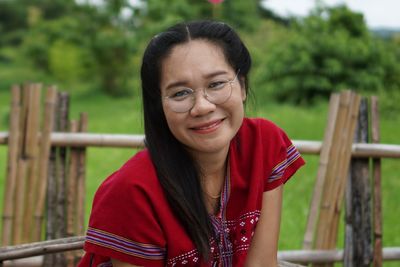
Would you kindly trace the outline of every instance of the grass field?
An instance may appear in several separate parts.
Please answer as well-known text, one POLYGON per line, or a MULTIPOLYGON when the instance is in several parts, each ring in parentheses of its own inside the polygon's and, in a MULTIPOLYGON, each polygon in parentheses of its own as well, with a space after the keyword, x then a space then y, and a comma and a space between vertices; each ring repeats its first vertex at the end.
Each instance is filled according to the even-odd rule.
MULTIPOLYGON (((80 112, 87 112, 89 116, 89 132, 96 133, 118 133, 139 134, 143 133, 142 115, 139 96, 120 99, 112 99, 100 94, 86 93, 71 98, 71 118, 77 119, 80 112)), ((304 155, 307 163, 285 187, 283 211, 283 221, 281 229, 280 249, 300 249, 305 227, 306 220, 313 187, 317 171, 318 157, 311 155, 304 155)), ((247 106, 248 116, 268 118, 276 123, 287 132, 292 139, 303 140, 322 140, 327 116, 327 103, 322 103, 309 107, 294 107, 289 105, 272 103, 259 104, 257 108, 247 106)), ((400 159, 384 159, 383 164, 382 194, 383 200, 384 246, 400 246, 400 204, 400 196, 398 192, 400 188, 400 159)), ((133 149, 89 148, 87 160, 87 195, 86 210, 89 215, 93 195, 99 184, 112 172, 116 169, 135 153, 133 149)), ((400 144, 400 115, 389 118, 381 116, 381 143, 400 144)), ((7 118, 9 110, 9 91, 0 91, 0 131, 7 131, 8 127, 7 118)), ((2 145, 0 149, 0 203, 2 209, 4 178, 6 171, 6 146, 2 145)), ((340 232, 338 246, 342 247, 344 234, 340 232)))

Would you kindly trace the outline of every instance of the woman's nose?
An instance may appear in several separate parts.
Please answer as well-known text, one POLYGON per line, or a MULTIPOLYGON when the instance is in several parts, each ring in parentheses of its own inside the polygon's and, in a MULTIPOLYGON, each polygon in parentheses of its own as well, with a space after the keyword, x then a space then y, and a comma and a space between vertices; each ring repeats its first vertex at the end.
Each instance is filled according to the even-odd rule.
POLYGON ((193 100, 194 101, 193 106, 190 111, 191 116, 201 116, 209 113, 215 110, 216 107, 217 106, 208 100, 204 89, 197 91, 193 100))

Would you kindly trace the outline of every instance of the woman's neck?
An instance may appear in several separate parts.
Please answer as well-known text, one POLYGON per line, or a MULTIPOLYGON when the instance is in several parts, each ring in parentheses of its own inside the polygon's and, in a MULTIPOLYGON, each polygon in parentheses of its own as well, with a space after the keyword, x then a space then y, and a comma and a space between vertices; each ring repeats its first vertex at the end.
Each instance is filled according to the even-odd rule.
POLYGON ((225 179, 227 159, 228 157, 229 146, 215 153, 193 153, 192 155, 199 166, 201 170, 201 178, 200 176, 203 191, 206 196, 213 198, 218 197, 221 193, 223 184, 225 179))

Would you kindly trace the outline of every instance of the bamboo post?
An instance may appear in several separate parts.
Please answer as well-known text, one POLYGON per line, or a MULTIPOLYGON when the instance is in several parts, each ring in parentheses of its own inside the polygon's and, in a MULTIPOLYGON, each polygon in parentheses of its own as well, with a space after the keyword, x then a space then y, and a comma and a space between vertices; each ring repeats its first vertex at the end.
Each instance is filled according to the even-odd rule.
POLYGON ((44 207, 47 187, 47 181, 48 165, 50 150, 51 143, 50 142, 50 135, 53 128, 54 112, 56 101, 56 97, 57 91, 55 87, 49 87, 46 94, 45 105, 45 109, 43 129, 40 143, 40 147, 38 165, 38 177, 35 182, 36 182, 33 186, 36 188, 37 196, 35 203, 34 217, 33 238, 31 238, 35 241, 39 241, 41 238, 43 218, 44 207))
MULTIPOLYGON (((374 226, 373 235, 374 240, 373 251, 373 267, 381 267, 382 265, 383 252, 382 251, 382 226, 381 187, 381 158, 373 158, 373 184, 374 188, 373 197, 373 228, 374 226)), ((374 95, 371 99, 371 111, 372 133, 372 143, 380 143, 379 119, 378 99, 374 95)))
MULTIPOLYGON (((76 217, 77 215, 75 231, 74 235, 79 236, 85 235, 85 206, 86 184, 85 178, 86 160, 86 150, 85 146, 80 148, 76 148, 79 152, 78 158, 77 183, 77 199, 76 203, 77 207, 76 208, 77 212, 76 217)), ((87 132, 88 128, 88 118, 87 113, 81 113, 79 121, 79 132, 87 132)), ((75 251, 75 263, 77 263, 83 255, 83 251, 75 251)))
MULTIPOLYGON (((320 204, 320 208, 319 219, 317 227, 317 234, 315 244, 315 249, 328 249, 335 248, 336 244, 339 218, 347 173, 351 156, 352 138, 354 135, 355 125, 357 118, 360 100, 359 96, 350 91, 343 91, 340 95, 339 107, 333 135, 333 146, 331 151, 327 169, 328 169, 323 190, 323 198, 320 204)), ((320 266, 332 266, 330 264, 320 266)))
MULTIPOLYGON (((371 193, 369 173, 369 158, 361 159, 352 159, 351 163, 350 176, 348 180, 346 207, 350 210, 346 210, 346 225, 350 226, 345 228, 350 231, 346 231, 346 241, 348 233, 353 239, 345 243, 345 257, 344 266, 369 266, 371 259, 371 234, 371 206, 370 208, 371 193)), ((368 143, 368 106, 367 99, 363 98, 361 102, 360 106, 357 130, 354 137, 354 142, 364 143, 368 143)))
MULTIPOLYGON (((66 147, 61 147, 58 151, 58 161, 57 184, 57 198, 56 221, 57 221, 56 238, 62 238, 66 236, 67 228, 66 224, 67 222, 66 197, 67 192, 66 189, 66 173, 67 151, 66 147)), ((59 104, 59 131, 66 132, 68 131, 69 113, 69 97, 67 93, 63 92, 58 94, 59 104)), ((55 266, 66 266, 66 261, 64 253, 60 253, 55 256, 56 257, 55 262, 56 262, 55 266)))
MULTIPOLYGON (((67 237, 73 237, 76 231, 77 203, 76 193, 77 191, 77 178, 79 154, 79 150, 76 148, 70 148, 70 158, 68 172, 68 181, 67 186, 68 190, 67 199, 67 237)), ((66 254, 67 267, 74 267, 74 253, 70 252, 66 254)), ((78 132, 78 121, 72 120, 70 124, 70 132, 78 132)))
POLYGON ((26 154, 25 153, 26 147, 25 148, 26 142, 26 137, 25 139, 27 125, 26 124, 27 116, 28 112, 29 100, 31 97, 31 89, 30 91, 31 85, 29 84, 24 84, 21 92, 22 96, 22 104, 20 118, 20 125, 19 127, 20 131, 19 140, 20 148, 19 146, 18 156, 21 157, 26 154))
POLYGON ((318 218, 319 210, 318 212, 319 205, 321 201, 322 193, 324 183, 327 172, 327 167, 329 162, 330 152, 332 148, 332 143, 333 133, 338 111, 339 105, 339 94, 332 94, 330 99, 328 117, 323 143, 321 149, 318 172, 308 215, 307 224, 303 242, 303 249, 312 249, 312 245, 314 240, 315 229, 318 218))
POLYGON ((29 84, 24 84, 21 92, 22 100, 22 105, 20 115, 19 125, 20 133, 18 137, 18 143, 19 145, 17 155, 17 165, 18 167, 16 181, 16 195, 14 208, 15 220, 12 233, 13 237, 12 244, 18 244, 23 242, 23 235, 24 227, 23 223, 24 219, 23 218, 24 214, 26 190, 26 180, 27 166, 25 154, 26 146, 25 148, 26 140, 26 123, 30 97, 31 93, 30 86, 29 84))
MULTIPOLYGON (((55 146, 51 146, 50 150, 49 161, 48 181, 47 192, 47 205, 46 236, 46 240, 56 239, 57 223, 57 212, 56 214, 57 206, 57 172, 56 168, 57 164, 56 160, 57 154, 57 149, 55 146)), ((58 131, 59 111, 58 98, 58 93, 56 97, 56 102, 53 119, 53 132, 58 131)), ((55 254, 49 254, 44 256, 43 263, 43 267, 52 267, 56 265, 55 260, 55 254)))
POLYGON ((339 220, 340 213, 342 208, 342 202, 344 198, 344 190, 347 178, 348 178, 348 171, 351 159, 351 153, 350 155, 352 140, 353 140, 355 127, 357 120, 357 115, 353 113, 358 113, 359 105, 354 105, 354 100, 357 96, 354 94, 350 94, 349 99, 349 109, 344 121, 344 128, 342 133, 340 137, 344 145, 339 148, 338 160, 338 164, 337 168, 335 182, 333 179, 334 187, 334 191, 337 192, 336 195, 332 195, 333 207, 332 221, 332 226, 329 232, 329 236, 326 242, 328 248, 335 248, 336 244, 339 220))
MULTIPOLYGON (((86 160, 86 147, 81 147, 80 150, 78 166, 78 188, 77 195, 78 193, 77 200, 78 198, 77 205, 77 225, 76 229, 77 229, 76 235, 85 235, 85 206, 86 184, 85 180, 86 160)), ((80 132, 87 132, 88 128, 88 118, 87 113, 80 113, 80 132)))
POLYGON ((30 88, 31 92, 26 123, 27 125, 25 139, 26 137, 26 153, 25 155, 28 161, 27 178, 27 188, 26 186, 27 191, 26 206, 24 214, 24 232, 23 230, 24 241, 32 241, 31 237, 32 231, 34 208, 35 199, 36 191, 34 185, 37 179, 38 158, 39 150, 38 144, 39 140, 40 112, 41 84, 32 84, 30 88))
POLYGON ((18 142, 20 133, 19 130, 20 121, 21 99, 21 88, 16 85, 12 87, 11 111, 10 114, 10 129, 8 145, 8 155, 7 172, 6 176, 3 205, 3 214, 2 245, 4 246, 12 244, 12 233, 14 222, 14 212, 16 184, 17 174, 18 152, 18 142))
POLYGON ((328 240, 330 231, 330 224, 334 210, 333 199, 337 193, 334 187, 336 173, 335 173, 338 169, 339 162, 341 158, 340 155, 340 149, 343 144, 339 142, 342 141, 340 137, 344 131, 345 118, 348 112, 349 106, 350 104, 348 92, 346 95, 340 93, 339 107, 334 129, 333 134, 332 140, 333 146, 331 152, 331 156, 328 163, 328 168, 325 180, 323 191, 323 198, 320 204, 320 210, 319 221, 317 227, 317 234, 316 245, 315 245, 317 249, 326 249, 326 241, 328 240))
POLYGON ((18 162, 17 179, 16 193, 15 214, 15 222, 13 230, 13 244, 19 244, 24 243, 23 232, 23 222, 25 209, 25 198, 26 186, 27 164, 27 160, 19 158, 18 162))
POLYGON ((343 133, 341 137, 344 143, 342 147, 342 152, 340 153, 341 159, 339 162, 340 164, 338 168, 339 172, 337 172, 337 178, 339 182, 336 183, 337 189, 338 194, 334 196, 334 210, 332 222, 332 227, 330 232, 330 236, 327 243, 328 249, 335 248, 337 241, 338 226, 340 217, 340 213, 343 205, 342 205, 344 198, 344 192, 350 164, 351 158, 351 149, 353 141, 354 134, 357 122, 361 97, 353 92, 351 96, 349 113, 346 119, 346 124, 345 129, 347 133, 343 133))
POLYGON ((353 267, 353 262, 354 256, 353 252, 354 250, 353 246, 354 232, 354 225, 352 221, 352 204, 351 200, 352 196, 352 186, 353 188, 351 176, 347 180, 346 188, 345 193, 345 200, 346 198, 345 205, 345 242, 344 247, 345 247, 344 251, 343 266, 348 267, 353 267))

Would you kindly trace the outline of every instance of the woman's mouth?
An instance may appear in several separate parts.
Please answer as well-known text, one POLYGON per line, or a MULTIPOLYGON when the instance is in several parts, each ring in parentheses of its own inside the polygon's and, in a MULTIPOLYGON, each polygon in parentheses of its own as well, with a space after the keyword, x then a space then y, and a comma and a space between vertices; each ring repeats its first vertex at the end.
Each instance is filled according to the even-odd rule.
POLYGON ((223 120, 222 118, 221 120, 211 121, 213 122, 206 123, 193 127, 189 128, 192 130, 196 132, 196 133, 207 134, 205 133, 210 133, 218 129, 221 124, 223 120))

